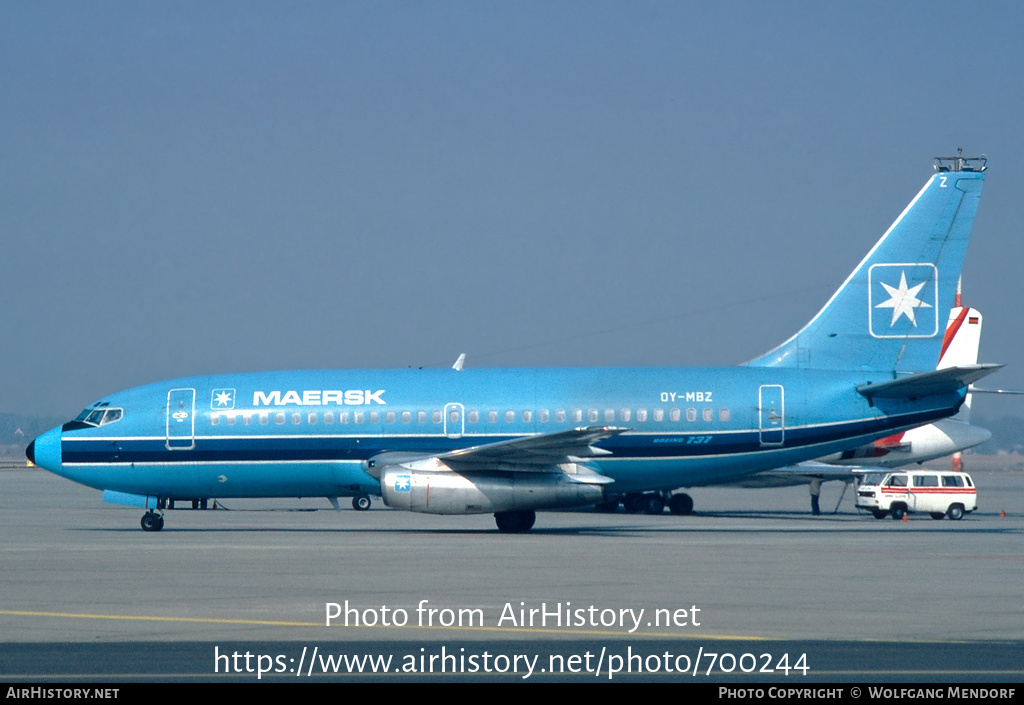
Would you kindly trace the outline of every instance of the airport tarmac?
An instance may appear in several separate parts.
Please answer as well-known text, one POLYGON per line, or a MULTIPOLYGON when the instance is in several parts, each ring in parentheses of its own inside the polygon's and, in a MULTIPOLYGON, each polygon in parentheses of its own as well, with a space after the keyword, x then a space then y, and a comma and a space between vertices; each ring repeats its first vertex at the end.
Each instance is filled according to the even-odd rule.
MULTIPOLYGON (((389 649, 412 658, 441 650, 462 656, 503 648, 562 654, 635 648, 656 654, 674 649, 696 658, 698 650, 749 654, 740 674, 754 659, 803 648, 813 678, 863 680, 883 653, 892 679, 1021 680, 1024 675, 1024 473, 975 472, 980 510, 957 522, 914 515, 905 523, 855 512, 851 488, 833 515, 842 485, 828 482, 821 493, 822 516, 810 516, 807 487, 760 490, 712 488, 692 490, 696 514, 684 517, 577 512, 539 512, 535 529, 524 535, 498 534, 491 515, 442 517, 388 511, 377 498, 371 511, 332 510, 326 499, 227 501, 228 511, 171 511, 159 534, 140 530, 141 510, 103 504, 100 493, 38 470, 0 471, 0 681, 109 678, 192 679, 215 673, 215 653, 273 654, 284 660, 268 662, 288 674, 315 648, 389 649)), ((237 658, 232 677, 255 678, 237 658)))

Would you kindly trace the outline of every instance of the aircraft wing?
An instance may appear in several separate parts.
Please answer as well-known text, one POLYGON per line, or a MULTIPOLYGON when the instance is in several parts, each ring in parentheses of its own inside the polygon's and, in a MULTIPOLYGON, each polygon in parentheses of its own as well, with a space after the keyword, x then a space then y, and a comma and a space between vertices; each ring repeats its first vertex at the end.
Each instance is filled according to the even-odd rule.
POLYGON ((382 467, 388 465, 400 465, 411 469, 429 466, 461 473, 468 472, 536 472, 541 473, 564 472, 578 481, 599 484, 612 483, 612 479, 599 474, 590 467, 579 463, 580 459, 608 455, 610 451, 595 447, 591 444, 622 433, 629 429, 616 427, 588 427, 553 433, 522 437, 434 454, 397 452, 381 453, 370 460, 368 471, 378 477, 382 467))

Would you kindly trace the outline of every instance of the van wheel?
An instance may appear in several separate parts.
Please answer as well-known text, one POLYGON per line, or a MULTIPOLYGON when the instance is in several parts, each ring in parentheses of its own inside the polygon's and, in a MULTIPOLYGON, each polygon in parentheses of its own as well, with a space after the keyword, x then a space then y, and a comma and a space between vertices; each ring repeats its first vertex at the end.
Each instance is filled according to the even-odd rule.
POLYGON ((901 520, 907 515, 907 511, 905 507, 901 505, 897 505, 891 509, 891 515, 894 520, 901 520))
POLYGON ((946 515, 952 520, 958 520, 962 519, 964 513, 964 509, 962 505, 958 504, 952 504, 948 509, 946 515))
POLYGON ((933 512, 929 515, 935 520, 942 520, 945 516, 945 514, 940 512, 933 512))

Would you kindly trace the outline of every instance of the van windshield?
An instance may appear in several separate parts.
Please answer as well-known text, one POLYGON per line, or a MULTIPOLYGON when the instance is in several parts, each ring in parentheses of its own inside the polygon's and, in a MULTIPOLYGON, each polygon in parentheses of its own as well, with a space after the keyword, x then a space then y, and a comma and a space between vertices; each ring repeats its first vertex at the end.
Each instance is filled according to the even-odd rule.
POLYGON ((879 485, 887 473, 868 473, 864 475, 861 484, 864 485, 879 485))

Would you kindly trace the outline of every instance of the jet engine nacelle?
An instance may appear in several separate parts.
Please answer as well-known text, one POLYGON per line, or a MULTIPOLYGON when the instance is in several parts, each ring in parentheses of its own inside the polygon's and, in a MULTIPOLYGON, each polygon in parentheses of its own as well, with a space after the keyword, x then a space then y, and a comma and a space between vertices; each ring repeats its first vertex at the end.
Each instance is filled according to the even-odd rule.
POLYGON ((538 472, 534 469, 521 471, 514 470, 459 473, 444 469, 414 469, 399 465, 386 466, 381 469, 380 482, 384 503, 390 508, 436 514, 471 514, 579 506, 596 503, 604 499, 602 487, 609 480, 602 477, 597 485, 591 478, 595 471, 576 463, 567 463, 552 468, 553 472, 538 472))

